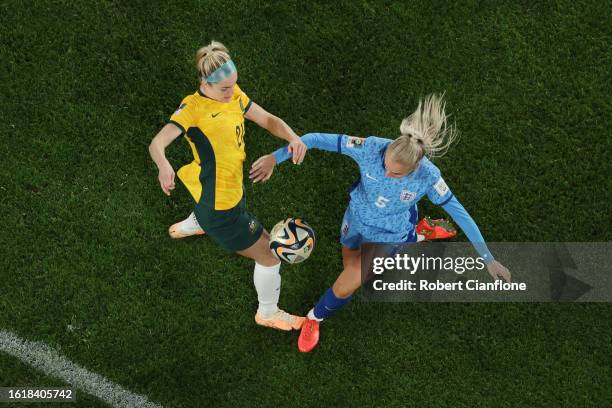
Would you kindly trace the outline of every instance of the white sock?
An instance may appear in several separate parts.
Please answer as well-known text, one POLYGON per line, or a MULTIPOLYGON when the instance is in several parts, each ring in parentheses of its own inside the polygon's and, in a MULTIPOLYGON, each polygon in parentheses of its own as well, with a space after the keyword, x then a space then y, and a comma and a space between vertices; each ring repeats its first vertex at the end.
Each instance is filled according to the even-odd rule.
POLYGON ((314 314, 314 308, 312 308, 308 313, 307 315, 308 319, 313 320, 320 322, 324 320, 324 319, 317 318, 314 314))
POLYGON ((191 213, 186 219, 181 222, 181 228, 185 231, 194 231, 200 229, 202 229, 201 228, 193 211, 191 213))
POLYGON ((278 303, 280 295, 281 277, 279 272, 280 270, 280 263, 274 266, 267 267, 259 264, 256 261, 255 265, 253 278, 258 297, 259 304, 258 311, 264 318, 268 318, 278 311, 278 303))
POLYGON ((421 242, 425 240, 425 236, 420 234, 417 234, 417 242, 421 242))

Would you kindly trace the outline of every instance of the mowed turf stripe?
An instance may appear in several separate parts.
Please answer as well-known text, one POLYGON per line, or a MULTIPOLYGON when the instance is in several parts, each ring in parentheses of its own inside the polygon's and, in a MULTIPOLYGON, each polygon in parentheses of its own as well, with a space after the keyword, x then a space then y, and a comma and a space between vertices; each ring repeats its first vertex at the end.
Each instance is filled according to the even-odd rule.
POLYGON ((70 361, 55 350, 44 343, 25 340, 10 332, 0 329, 0 350, 15 357, 50 376, 56 377, 77 388, 96 397, 114 407, 132 407, 161 408, 161 405, 151 402, 145 397, 131 392, 100 375, 92 372, 70 361))

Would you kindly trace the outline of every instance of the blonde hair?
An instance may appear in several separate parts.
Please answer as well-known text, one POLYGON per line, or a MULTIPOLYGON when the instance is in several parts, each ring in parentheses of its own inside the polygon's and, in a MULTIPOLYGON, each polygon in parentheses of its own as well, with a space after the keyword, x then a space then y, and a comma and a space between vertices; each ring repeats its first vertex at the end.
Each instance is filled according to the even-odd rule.
POLYGON ((448 126, 443 95, 430 94, 420 101, 416 110, 409 116, 403 119, 400 126, 400 136, 389 146, 388 151, 392 160, 406 166, 414 166, 425 156, 432 158, 443 156, 459 135, 454 125, 448 126))
POLYGON ((205 81, 207 77, 213 73, 219 67, 231 59, 228 49, 221 43, 213 40, 211 43, 206 46, 200 48, 196 53, 196 64, 199 79, 205 81))

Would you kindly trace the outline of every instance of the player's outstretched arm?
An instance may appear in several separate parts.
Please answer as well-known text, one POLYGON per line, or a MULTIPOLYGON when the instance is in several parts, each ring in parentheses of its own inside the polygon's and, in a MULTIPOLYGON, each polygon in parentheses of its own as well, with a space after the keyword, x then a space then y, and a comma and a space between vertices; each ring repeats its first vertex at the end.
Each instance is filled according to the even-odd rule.
POLYGON ((507 268, 493 258, 477 225, 467 211, 457 199, 454 196, 441 206, 452 218, 459 226, 468 238, 480 255, 485 261, 489 274, 496 280, 503 279, 509 283, 511 279, 511 273, 507 268))
MULTIPOLYGON (((343 134, 313 133, 307 133, 300 138, 309 150, 312 148, 322 150, 336 152, 340 152, 340 144, 343 134)), ((278 149, 272 153, 275 157, 277 163, 279 164, 291 157, 291 151, 289 151, 289 146, 278 149)))
POLYGON ((283 139, 289 142, 288 149, 292 155, 294 164, 300 164, 303 160, 307 150, 306 146, 293 130, 281 119, 274 115, 268 112, 260 106, 255 103, 251 103, 251 106, 244 117, 256 123, 261 127, 267 130, 276 137, 283 139))
MULTIPOLYGON (((281 163, 295 155, 290 149, 292 145, 289 145, 279 149, 272 153, 261 157, 252 164, 249 176, 253 182, 266 181, 271 177, 275 165, 281 163)), ((338 134, 309 133, 299 138, 308 149, 313 148, 329 151, 339 151, 340 142, 342 135, 338 134)))

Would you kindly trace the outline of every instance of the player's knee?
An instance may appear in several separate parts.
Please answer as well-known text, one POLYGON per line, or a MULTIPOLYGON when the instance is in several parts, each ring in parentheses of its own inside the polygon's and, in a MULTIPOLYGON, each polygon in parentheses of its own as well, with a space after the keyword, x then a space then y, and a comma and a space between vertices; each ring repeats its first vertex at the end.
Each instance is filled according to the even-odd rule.
POLYGON ((275 266, 281 262, 274 256, 269 248, 269 237, 265 229, 257 242, 253 245, 252 250, 252 258, 259 264, 266 267, 275 266))
POLYGON ((274 257, 270 251, 264 251, 266 250, 262 251, 259 251, 255 257, 255 261, 259 264, 263 266, 269 267, 274 266, 280 263, 278 259, 274 257))

